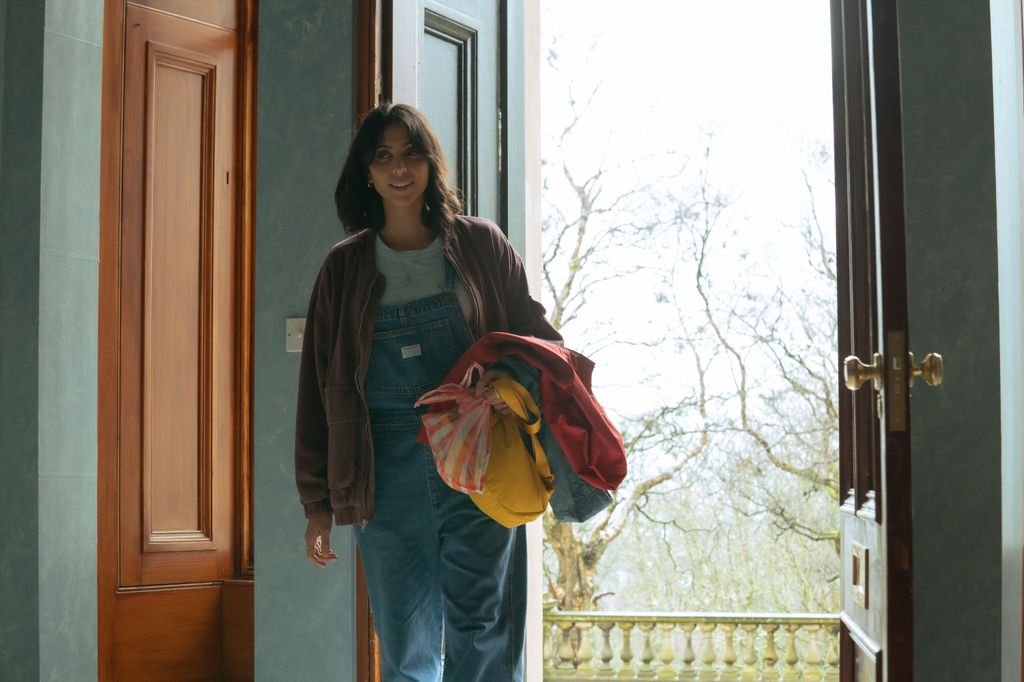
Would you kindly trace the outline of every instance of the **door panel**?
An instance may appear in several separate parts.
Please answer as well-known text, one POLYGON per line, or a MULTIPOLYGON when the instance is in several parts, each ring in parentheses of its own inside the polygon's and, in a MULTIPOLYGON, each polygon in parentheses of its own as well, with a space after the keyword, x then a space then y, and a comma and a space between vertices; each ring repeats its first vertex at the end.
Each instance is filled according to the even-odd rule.
POLYGON ((422 58, 425 70, 431 73, 432 89, 423 93, 422 108, 437 133, 445 152, 454 183, 463 189, 467 212, 473 213, 471 207, 476 205, 477 197, 475 178, 477 171, 473 151, 476 139, 474 118, 461 102, 474 102, 476 50, 476 31, 447 19, 441 15, 428 11, 425 18, 425 32, 422 58))
POLYGON ((854 624, 844 620, 841 626, 841 640, 843 648, 840 654, 841 660, 848 662, 849 672, 843 672, 847 677, 855 682, 880 682, 885 679, 882 669, 882 659, 879 647, 854 624))
POLYGON ((233 577, 232 494, 236 409, 233 390, 235 355, 234 287, 236 266, 234 176, 234 33, 128 5, 126 16, 124 211, 122 254, 122 335, 136 342, 122 344, 122 366, 136 371, 124 373, 121 422, 126 434, 121 447, 121 585, 134 585, 218 580, 233 577))
POLYGON ((478 208, 480 195, 477 184, 477 166, 478 130, 476 117, 480 37, 476 22, 463 17, 463 23, 443 14, 444 7, 425 10, 422 57, 424 80, 428 81, 429 87, 421 89, 421 108, 436 130, 446 154, 454 183, 462 190, 466 212, 473 215, 478 208))
POLYGON ((506 227, 501 213, 504 200, 500 192, 503 171, 500 150, 503 116, 500 92, 503 85, 500 69, 504 4, 493 0, 453 1, 441 2, 432 0, 426 3, 421 19, 422 46, 419 91, 419 106, 439 135, 456 185, 463 193, 466 213, 489 218, 506 227))
POLYGON ((845 387, 840 394, 840 446, 842 563, 841 666, 843 682, 866 680, 901 682, 913 679, 912 660, 911 541, 911 494, 909 437, 905 227, 904 223, 899 65, 896 6, 891 0, 832 0, 833 82, 834 91, 839 305, 839 367, 846 365, 845 387), (858 390, 850 380, 864 380, 858 390))
POLYGON ((164 590, 150 590, 124 593, 119 599, 118 618, 131 623, 132 627, 118 627, 114 643, 116 673, 109 679, 122 680, 220 680, 221 638, 220 590, 218 586, 193 587, 186 594, 182 589, 164 590))
POLYGON ((146 100, 154 103, 146 121, 147 138, 146 155, 152 161, 146 199, 154 208, 143 230, 145 274, 143 335, 144 341, 143 426, 143 552, 214 550, 211 494, 211 450, 200 431, 209 417, 204 401, 209 392, 203 380, 210 367, 210 315, 205 293, 212 290, 210 263, 210 216, 201 199, 212 159, 203 133, 213 128, 216 65, 195 63, 182 51, 154 45, 148 54, 146 100), (196 167, 206 171, 198 176, 187 172, 196 167))

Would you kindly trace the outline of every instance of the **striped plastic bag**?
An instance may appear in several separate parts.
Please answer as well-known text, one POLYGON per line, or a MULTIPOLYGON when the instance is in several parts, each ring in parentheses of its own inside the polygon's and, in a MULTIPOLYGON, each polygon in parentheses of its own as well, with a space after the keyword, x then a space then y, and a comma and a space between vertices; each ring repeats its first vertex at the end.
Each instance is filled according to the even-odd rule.
POLYGON ((415 404, 437 406, 421 416, 440 477, 453 489, 472 494, 483 492, 483 480, 490 456, 491 436, 491 405, 483 396, 476 395, 473 385, 475 372, 483 373, 483 367, 478 363, 472 363, 460 384, 445 384, 422 395, 415 404))

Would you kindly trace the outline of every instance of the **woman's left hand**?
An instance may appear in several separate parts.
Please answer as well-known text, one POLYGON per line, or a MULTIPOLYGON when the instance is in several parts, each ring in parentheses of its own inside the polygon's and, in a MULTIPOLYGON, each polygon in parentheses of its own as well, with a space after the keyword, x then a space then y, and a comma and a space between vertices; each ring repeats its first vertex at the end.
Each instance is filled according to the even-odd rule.
POLYGON ((476 385, 476 394, 481 395, 491 404, 492 408, 501 414, 506 415, 511 415, 512 411, 508 406, 500 397, 498 393, 490 383, 500 377, 509 378, 513 378, 513 375, 506 371, 501 369, 492 369, 486 371, 481 377, 476 385))

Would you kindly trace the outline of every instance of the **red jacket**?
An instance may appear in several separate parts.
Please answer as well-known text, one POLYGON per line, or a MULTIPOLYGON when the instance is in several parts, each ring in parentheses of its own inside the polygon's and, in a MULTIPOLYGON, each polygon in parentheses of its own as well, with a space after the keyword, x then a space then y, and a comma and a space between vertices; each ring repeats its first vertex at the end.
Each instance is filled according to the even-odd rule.
MULTIPOLYGON (((540 371, 541 411, 572 468, 581 478, 596 487, 606 490, 614 490, 624 478, 627 470, 626 458, 622 437, 594 396, 591 387, 591 379, 594 363, 582 354, 542 339, 501 332, 491 332, 479 339, 463 354, 450 371, 442 383, 459 383, 472 363, 476 362, 485 366, 495 362, 503 356, 517 356, 540 371)), ((418 440, 427 445, 425 430, 421 428, 418 440)))
MULTIPOLYGON (((384 289, 384 276, 376 269, 374 251, 376 232, 365 230, 335 245, 325 257, 310 296, 299 371, 294 457, 296 485, 306 516, 331 512, 338 525, 365 522, 374 514, 374 453, 364 389, 375 317, 384 289)), ((470 326, 475 339, 495 329, 558 340, 562 339, 546 320, 544 307, 529 295, 525 272, 520 259, 498 227, 490 220, 458 215, 454 226, 442 236, 444 255, 452 262, 473 302, 473 322, 470 326)))

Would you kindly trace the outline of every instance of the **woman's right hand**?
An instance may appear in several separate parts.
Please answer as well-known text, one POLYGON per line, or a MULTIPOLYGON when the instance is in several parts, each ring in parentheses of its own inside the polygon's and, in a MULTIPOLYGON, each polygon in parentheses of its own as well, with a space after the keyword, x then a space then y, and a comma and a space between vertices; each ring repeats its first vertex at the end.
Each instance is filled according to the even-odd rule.
POLYGON ((318 566, 326 567, 328 561, 334 561, 339 559, 330 546, 330 534, 333 523, 332 514, 319 514, 311 517, 307 520, 307 527, 305 533, 305 541, 307 558, 318 566))
POLYGON ((483 396, 490 404, 494 410, 504 415, 513 415, 512 411, 500 396, 491 382, 499 378, 514 378, 510 372, 498 368, 494 368, 486 371, 480 378, 477 383, 475 389, 476 396, 483 396))

